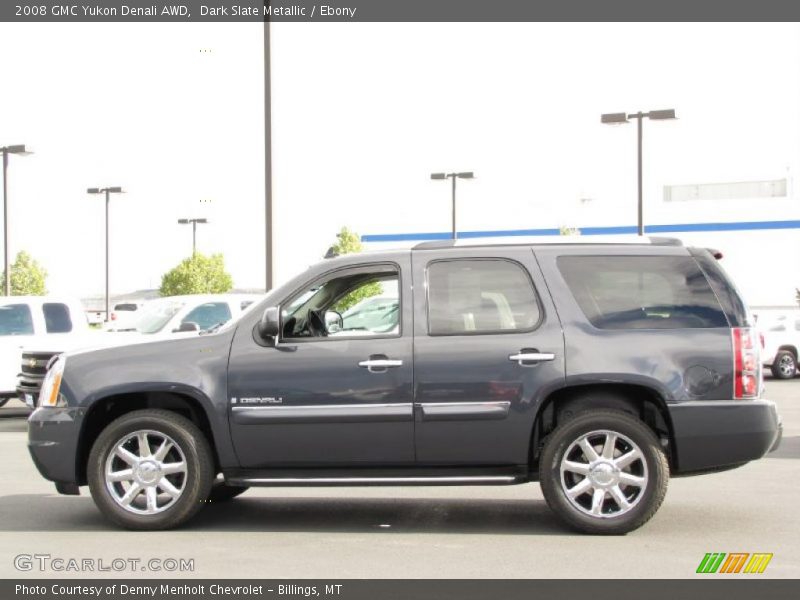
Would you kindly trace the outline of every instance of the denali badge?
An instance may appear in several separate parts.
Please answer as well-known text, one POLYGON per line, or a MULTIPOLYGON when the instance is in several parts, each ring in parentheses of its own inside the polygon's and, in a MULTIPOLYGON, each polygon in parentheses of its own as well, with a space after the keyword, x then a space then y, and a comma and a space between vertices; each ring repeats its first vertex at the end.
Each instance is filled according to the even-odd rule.
POLYGON ((284 401, 282 397, 245 397, 241 398, 231 397, 231 404, 252 404, 256 405, 267 404, 280 404, 284 401))

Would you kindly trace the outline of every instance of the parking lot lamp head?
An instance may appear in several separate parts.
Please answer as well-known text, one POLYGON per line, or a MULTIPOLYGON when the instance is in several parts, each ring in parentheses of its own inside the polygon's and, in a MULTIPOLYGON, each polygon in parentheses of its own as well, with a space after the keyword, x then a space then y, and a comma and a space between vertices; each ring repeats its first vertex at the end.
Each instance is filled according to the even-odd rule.
POLYGON ((628 123, 628 118, 626 113, 607 113, 601 115, 601 123, 605 124, 616 125, 628 123))

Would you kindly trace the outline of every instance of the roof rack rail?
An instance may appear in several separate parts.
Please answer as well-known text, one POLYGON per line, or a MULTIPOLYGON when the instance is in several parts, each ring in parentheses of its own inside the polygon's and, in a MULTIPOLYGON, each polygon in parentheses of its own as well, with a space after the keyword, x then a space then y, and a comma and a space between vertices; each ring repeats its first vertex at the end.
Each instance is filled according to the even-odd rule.
POLYGON ((460 247, 485 246, 564 245, 581 245, 594 244, 598 245, 623 244, 637 245, 642 244, 657 246, 683 246, 683 242, 678 238, 654 236, 645 237, 632 235, 615 236, 595 235, 588 236, 576 236, 555 237, 548 236, 547 240, 539 236, 530 236, 536 239, 525 239, 529 236, 513 236, 505 237, 501 236, 482 238, 469 238, 426 241, 419 243, 412 247, 412 250, 430 250, 460 247))

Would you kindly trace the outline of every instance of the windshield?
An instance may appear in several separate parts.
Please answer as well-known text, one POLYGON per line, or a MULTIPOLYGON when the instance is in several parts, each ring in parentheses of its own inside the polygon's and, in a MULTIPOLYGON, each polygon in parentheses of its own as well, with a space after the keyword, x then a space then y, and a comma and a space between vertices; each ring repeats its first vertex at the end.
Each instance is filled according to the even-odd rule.
POLYGON ((138 311, 135 325, 135 329, 142 334, 155 334, 162 330, 167 324, 178 312, 185 304, 185 302, 172 299, 163 299, 149 302, 138 311))
POLYGON ((31 312, 29 306, 25 304, 9 304, 0 306, 0 335, 33 335, 34 330, 31 312))

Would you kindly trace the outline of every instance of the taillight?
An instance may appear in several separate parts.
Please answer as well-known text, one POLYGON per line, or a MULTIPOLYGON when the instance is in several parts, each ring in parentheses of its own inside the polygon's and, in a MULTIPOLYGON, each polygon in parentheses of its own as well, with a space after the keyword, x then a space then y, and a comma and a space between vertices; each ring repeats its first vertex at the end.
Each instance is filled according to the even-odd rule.
POLYGON ((112 312, 110 316, 110 318, 113 322, 114 321, 117 319, 117 316, 115 312, 112 312))
POLYGON ((761 378, 760 353, 753 329, 749 328, 733 328, 734 364, 734 399, 758 398, 761 378))

